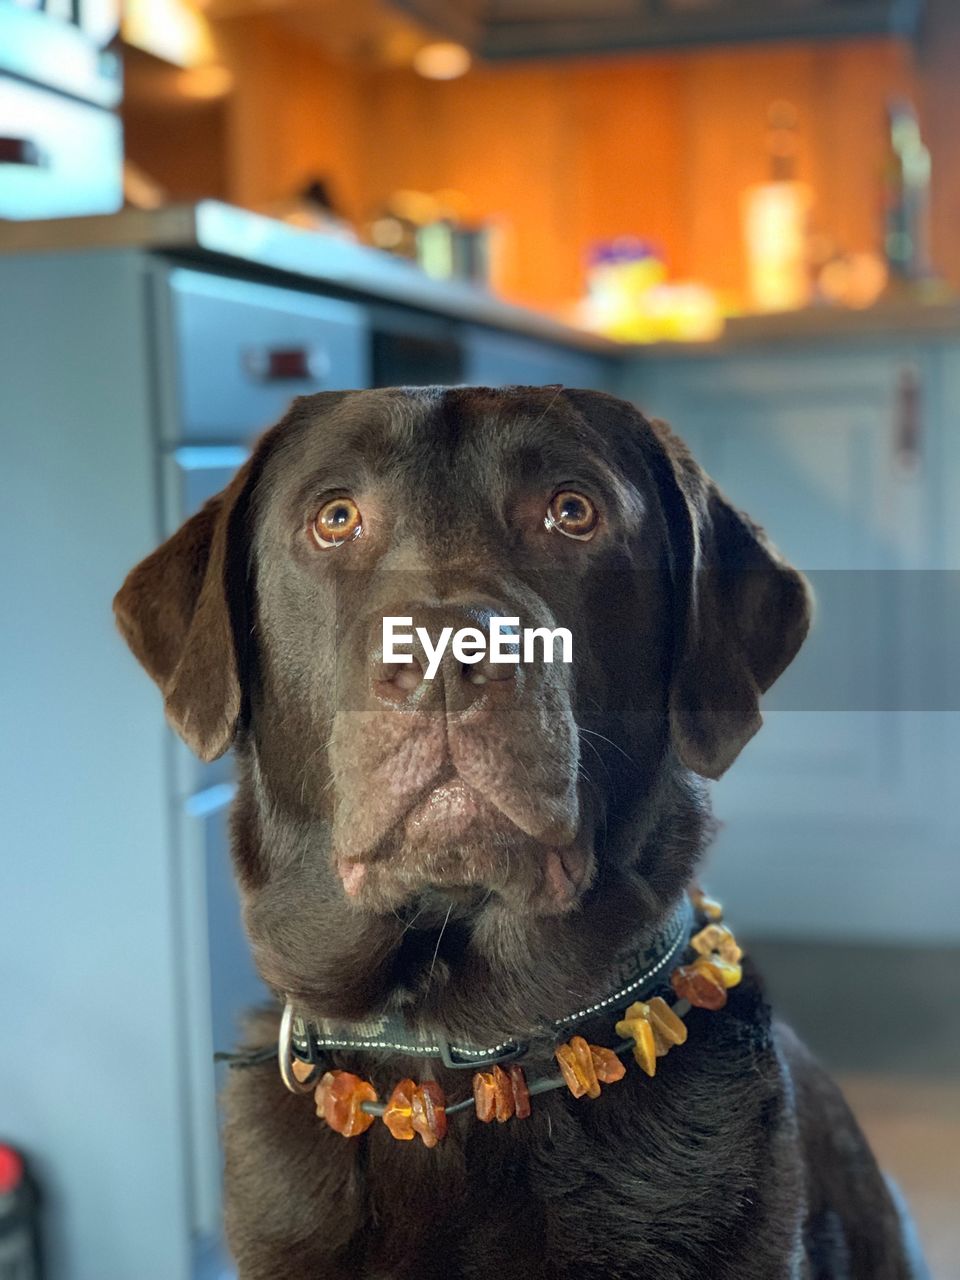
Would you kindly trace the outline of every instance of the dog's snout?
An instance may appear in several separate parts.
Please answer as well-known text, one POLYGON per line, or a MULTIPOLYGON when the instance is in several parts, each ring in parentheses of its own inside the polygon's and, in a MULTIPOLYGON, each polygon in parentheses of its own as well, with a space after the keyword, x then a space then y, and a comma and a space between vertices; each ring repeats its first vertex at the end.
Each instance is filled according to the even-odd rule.
POLYGON ((404 660, 389 660, 379 618, 370 645, 371 688, 377 698, 389 704, 454 712, 463 711, 484 695, 490 685, 506 692, 515 678, 519 661, 519 627, 503 623, 500 653, 509 657, 498 660, 491 647, 490 619, 496 615, 489 605, 445 604, 408 608, 397 615, 411 618, 411 625, 403 628, 404 639, 392 643, 393 653, 402 654, 404 660), (507 637, 517 635, 516 646, 507 637))

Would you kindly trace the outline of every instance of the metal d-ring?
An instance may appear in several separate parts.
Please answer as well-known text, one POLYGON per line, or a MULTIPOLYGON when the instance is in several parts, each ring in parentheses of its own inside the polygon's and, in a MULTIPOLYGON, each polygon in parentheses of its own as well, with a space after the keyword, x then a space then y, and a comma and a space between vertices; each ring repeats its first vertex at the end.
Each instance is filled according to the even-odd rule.
POLYGON ((285 1004, 281 1020, 278 1041, 278 1058, 281 1077, 286 1088, 293 1094, 307 1094, 313 1091, 319 1078, 319 1071, 316 1065, 307 1080, 301 1081, 295 1076, 292 1069, 293 1056, 292 1051, 292 1033, 294 1014, 292 1002, 288 999, 285 1004))

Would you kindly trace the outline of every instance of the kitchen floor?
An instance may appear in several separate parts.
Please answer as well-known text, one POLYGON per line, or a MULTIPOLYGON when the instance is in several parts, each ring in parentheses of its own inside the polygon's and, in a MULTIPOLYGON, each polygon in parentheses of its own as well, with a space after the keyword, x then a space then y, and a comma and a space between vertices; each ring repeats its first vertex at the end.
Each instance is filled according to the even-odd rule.
POLYGON ((888 947, 872 945, 754 939, 748 942, 778 1013, 790 1023, 839 1081, 869 1140, 882 1168, 898 1182, 913 1214, 933 1280, 960 1280, 960 952, 955 948, 888 947))
POLYGON ((960 1085, 958 1081, 858 1074, 841 1076, 840 1083, 867 1136, 882 1168, 898 1182, 911 1208, 933 1280, 960 1280, 960 1085))

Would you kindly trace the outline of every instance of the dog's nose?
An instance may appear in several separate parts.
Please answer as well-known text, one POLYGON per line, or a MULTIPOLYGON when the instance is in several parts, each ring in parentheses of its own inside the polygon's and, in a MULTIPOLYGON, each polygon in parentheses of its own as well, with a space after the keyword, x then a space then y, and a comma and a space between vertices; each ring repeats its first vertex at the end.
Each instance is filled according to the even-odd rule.
MULTIPOLYGON (((452 713, 465 710, 493 688, 498 693, 509 689, 516 676, 518 662, 492 660, 489 639, 489 620, 496 613, 488 605, 440 604, 396 611, 398 616, 413 618, 411 626, 404 625, 397 633, 412 637, 394 644, 395 652, 410 656, 410 661, 385 661, 381 620, 377 619, 370 657, 372 691, 380 700, 400 706, 415 706, 420 710, 436 709, 452 713), (483 650, 477 654, 476 637, 471 637, 465 650, 457 642, 457 637, 467 627, 484 637, 483 650)), ((519 633, 518 627, 503 625, 504 640, 501 651, 519 656, 519 645, 511 645, 505 637, 519 633)))

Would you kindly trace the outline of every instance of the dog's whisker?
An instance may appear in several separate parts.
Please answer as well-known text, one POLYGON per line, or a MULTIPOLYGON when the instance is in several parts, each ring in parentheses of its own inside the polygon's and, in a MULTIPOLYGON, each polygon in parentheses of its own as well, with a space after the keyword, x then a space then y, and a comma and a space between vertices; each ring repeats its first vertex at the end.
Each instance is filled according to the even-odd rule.
POLYGON ((533 423, 534 428, 541 423, 553 407, 563 393, 564 389, 562 385, 557 387, 555 393, 539 416, 533 423))
MULTIPOLYGON (((305 761, 301 771, 301 780, 300 797, 301 805, 304 803, 306 786, 310 767, 319 755, 330 748, 332 741, 332 736, 323 742, 309 755, 305 761)), ((321 791, 326 792, 332 784, 332 777, 324 785, 321 791)))
POLYGON ((431 982, 438 955, 440 946, 453 906, 452 900, 448 906, 446 914, 438 936, 432 959, 427 981, 431 982))
MULTIPOLYGON (((410 920, 405 923, 400 936, 403 937, 407 931, 411 929, 416 921, 423 912, 424 908, 422 906, 410 920)), ((403 923, 401 916, 397 915, 398 920, 403 923)), ((395 910, 394 912, 395 916, 397 914, 395 910)))
POLYGON ((623 756, 633 766, 639 768, 638 762, 621 747, 615 742, 604 734, 578 726, 579 733, 597 738, 607 743, 623 756))
MULTIPOLYGON (((609 777, 609 768, 601 753, 598 750, 593 744, 588 741, 584 740, 583 745, 590 748, 599 761, 608 777, 609 777)), ((583 767, 581 764, 578 768, 583 767)))

